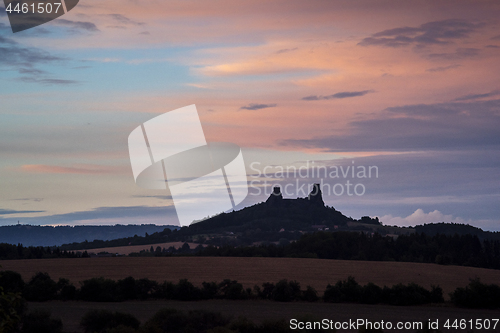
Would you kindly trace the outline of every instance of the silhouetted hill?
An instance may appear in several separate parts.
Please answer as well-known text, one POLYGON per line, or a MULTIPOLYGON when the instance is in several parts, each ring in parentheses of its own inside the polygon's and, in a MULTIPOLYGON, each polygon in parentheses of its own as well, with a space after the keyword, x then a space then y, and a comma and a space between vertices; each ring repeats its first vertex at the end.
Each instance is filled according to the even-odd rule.
POLYGON ((303 232, 311 232, 319 230, 353 230, 346 225, 350 222, 359 222, 354 230, 371 232, 371 230, 362 226, 364 225, 381 226, 378 219, 365 216, 358 220, 346 216, 332 207, 325 206, 319 184, 315 184, 311 193, 305 198, 287 199, 283 198, 279 187, 274 188, 273 192, 266 201, 240 210, 221 214, 173 231, 168 230, 151 234, 147 237, 122 238, 104 242, 100 241, 87 242, 83 244, 66 244, 60 248, 68 250, 79 250, 105 247, 126 246, 132 244, 152 244, 164 242, 190 241, 201 242, 218 246, 228 244, 237 246, 244 245, 250 245, 256 242, 276 242, 282 240, 290 241, 299 239, 303 232), (206 235, 210 235, 209 239, 204 239, 206 235))
POLYGON ((286 231, 307 231, 344 226, 349 222, 360 222, 370 224, 379 224, 378 218, 372 219, 368 217, 364 217, 360 220, 356 220, 346 216, 332 207, 325 206, 319 184, 315 184, 313 189, 307 198, 287 199, 283 198, 279 187, 275 187, 269 198, 264 202, 236 211, 221 214, 200 222, 190 225, 189 229, 191 233, 210 233, 224 231, 239 232, 243 232, 247 230, 276 231, 283 229, 286 231))
POLYGON ((92 241, 97 239, 102 240, 110 240, 114 239, 135 236, 133 235, 143 236, 147 233, 150 234, 163 231, 166 228, 179 228, 175 226, 158 226, 150 224, 146 225, 125 225, 103 226, 40 226, 26 225, 0 226, 0 243, 16 244, 20 243, 26 246, 59 246, 66 243, 83 242, 87 240, 92 241))

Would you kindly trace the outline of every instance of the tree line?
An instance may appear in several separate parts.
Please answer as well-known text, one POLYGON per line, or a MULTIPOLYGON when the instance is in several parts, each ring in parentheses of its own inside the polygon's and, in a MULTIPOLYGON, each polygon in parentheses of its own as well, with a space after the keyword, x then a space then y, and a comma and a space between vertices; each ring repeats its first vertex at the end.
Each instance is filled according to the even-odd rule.
POLYGON ((172 247, 168 249, 158 248, 131 254, 129 256, 164 256, 187 255, 233 257, 290 257, 349 260, 384 261, 431 263, 446 265, 453 265, 500 269, 500 240, 481 240, 475 235, 448 235, 442 234, 430 235, 419 233, 401 235, 396 238, 375 233, 371 234, 352 232, 317 232, 302 235, 299 240, 292 242, 282 239, 277 243, 264 243, 258 246, 237 246, 229 245, 217 246, 209 245, 205 247, 199 246, 191 250, 186 242, 183 247, 176 249, 172 247))
MULTIPOLYGON (((429 235, 422 233, 403 235, 395 238, 378 234, 371 234, 352 232, 316 232, 302 235, 297 241, 290 242, 285 239, 281 239, 278 244, 268 243, 257 246, 241 246, 225 245, 217 247, 212 245, 205 247, 199 246, 195 249, 190 249, 187 244, 181 248, 177 249, 171 248, 167 250, 159 249, 131 254, 131 256, 161 256, 184 255, 250 257, 292 257, 351 260, 387 261, 433 263, 448 265, 456 265, 500 269, 500 240, 481 240, 475 235, 447 235, 443 234, 429 235)), ((40 247, 23 247, 22 245, 0 244, 0 259, 71 258, 81 258, 89 256, 87 252, 61 250, 60 248, 40 247)))
POLYGON ((303 235, 298 241, 283 245, 268 244, 259 246, 245 247, 223 246, 219 247, 209 246, 203 249, 199 249, 196 253, 202 256, 268 257, 293 257, 348 260, 389 261, 431 263, 500 269, 500 240, 485 240, 481 242, 477 236, 471 235, 449 235, 439 234, 431 236, 421 233, 402 235, 396 238, 381 235, 376 233, 372 235, 363 233, 349 232, 316 232, 303 235))
POLYGON ((13 245, 15 244, 0 243, 0 260, 30 259, 60 258, 73 258, 90 257, 86 251, 82 252, 79 252, 63 250, 58 247, 50 248, 52 247, 32 246, 26 247, 21 244, 13 245))
MULTIPOLYGON (((302 290, 299 282, 285 279, 281 280, 276 283, 267 282, 250 288, 244 288, 242 284, 235 280, 225 279, 219 283, 213 282, 203 282, 198 288, 186 279, 182 279, 177 283, 166 281, 160 283, 146 278, 136 279, 130 276, 116 281, 102 277, 88 279, 80 282, 80 288, 76 288, 68 279, 60 278, 57 282, 51 279, 47 273, 38 272, 26 284, 19 273, 11 271, 1 271, 0 276, 0 286, 4 292, 18 294, 28 301, 42 302, 52 300, 76 300, 98 302, 118 302, 132 300, 159 299, 186 301, 193 301, 215 299, 241 300, 256 299, 269 300, 281 302, 303 301, 312 302, 320 301, 338 303, 385 304, 396 305, 414 305, 444 302, 442 287, 432 285, 430 290, 413 283, 381 287, 371 283, 360 285, 353 277, 349 277, 345 280, 340 280, 334 285, 328 284, 321 296, 311 285, 302 290)), ((458 306, 476 308, 500 308, 500 286, 483 284, 479 279, 471 280, 469 285, 463 288, 458 288, 450 294, 452 303, 458 306)))

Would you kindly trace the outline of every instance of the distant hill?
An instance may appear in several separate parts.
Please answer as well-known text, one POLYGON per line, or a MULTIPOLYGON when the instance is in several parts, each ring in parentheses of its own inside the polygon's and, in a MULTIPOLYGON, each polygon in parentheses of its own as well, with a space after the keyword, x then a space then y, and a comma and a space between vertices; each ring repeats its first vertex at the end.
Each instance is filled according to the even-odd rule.
POLYGON ((63 244, 70 243, 98 240, 111 240, 121 238, 137 236, 143 236, 157 232, 162 232, 165 228, 174 229, 178 226, 158 226, 151 224, 143 224, 141 225, 125 225, 103 226, 42 226, 24 225, 0 226, 0 243, 16 244, 20 243, 26 246, 59 246, 63 244))
POLYGON ((480 228, 469 225, 454 223, 446 223, 442 222, 440 223, 433 223, 415 226, 415 230, 419 233, 423 233, 427 234, 431 236, 438 234, 453 235, 457 234, 460 235, 472 235, 476 236, 481 240, 500 240, 500 232, 496 232, 484 231, 480 228))

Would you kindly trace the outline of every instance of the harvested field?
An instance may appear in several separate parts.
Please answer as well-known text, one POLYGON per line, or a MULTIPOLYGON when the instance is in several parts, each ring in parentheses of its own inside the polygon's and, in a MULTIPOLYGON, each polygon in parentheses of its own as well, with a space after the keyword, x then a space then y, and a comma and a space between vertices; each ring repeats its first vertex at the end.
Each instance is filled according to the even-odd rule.
POLYGON ((161 282, 166 280, 175 282, 185 277, 194 284, 199 285, 204 281, 220 282, 224 279, 233 279, 248 287, 265 282, 276 282, 281 279, 296 280, 304 287, 310 285, 322 293, 329 282, 332 284, 351 275, 361 284, 372 282, 380 286, 414 282, 427 288, 433 285, 439 285, 443 288, 445 299, 454 288, 467 286, 469 279, 479 277, 483 283, 498 283, 500 279, 500 270, 431 264, 395 262, 354 261, 290 258, 257 258, 217 257, 113 257, 107 258, 57 259, 44 259, 0 261, 3 270, 11 270, 19 272, 26 281, 37 272, 47 272, 55 281, 61 277, 67 278, 77 286, 79 281, 95 277, 103 277, 116 280, 131 276, 135 278, 147 278, 161 282))
MULTIPOLYGON (((168 249, 169 247, 173 247, 177 249, 183 246, 184 242, 168 242, 166 243, 153 244, 143 245, 136 245, 116 247, 111 247, 91 249, 87 249, 87 253, 94 253, 96 254, 102 252, 106 252, 114 254, 118 254, 127 255, 134 252, 139 252, 143 250, 150 251, 151 245, 155 250, 159 245, 162 249, 164 248, 168 249)), ((192 243, 188 242, 191 249, 196 248, 200 244, 192 243)), ((201 245, 205 247, 208 245, 201 245)), ((80 251, 85 251, 84 249, 80 251)))

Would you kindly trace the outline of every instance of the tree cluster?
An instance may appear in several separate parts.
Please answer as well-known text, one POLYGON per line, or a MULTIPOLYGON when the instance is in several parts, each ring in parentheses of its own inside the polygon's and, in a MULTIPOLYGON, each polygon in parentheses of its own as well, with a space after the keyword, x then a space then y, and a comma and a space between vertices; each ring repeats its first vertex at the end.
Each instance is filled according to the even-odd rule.
POLYGON ((22 292, 26 286, 18 273, 3 270, 0 274, 0 333, 62 333, 62 324, 61 320, 51 318, 50 312, 44 311, 27 312, 26 300, 22 296, 22 292))
POLYGON ((431 303, 443 303, 444 301, 442 290, 439 286, 432 286, 430 291, 414 283, 411 283, 407 285, 399 284, 389 287, 385 286, 382 288, 372 283, 362 286, 357 283, 353 277, 349 277, 347 280, 339 281, 334 285, 328 285, 324 293, 323 298, 324 302, 334 302, 339 303, 344 302, 355 303, 374 304, 381 303, 393 305, 417 305, 431 303))
POLYGON ((209 246, 201 250, 196 254, 204 256, 268 257, 292 257, 353 260, 415 262, 467 266, 500 269, 500 241, 494 240, 485 240, 481 242, 476 235, 449 235, 439 234, 432 236, 417 233, 406 235, 401 235, 395 239, 391 237, 378 234, 370 234, 351 232, 317 232, 303 235, 298 241, 281 246, 273 244, 249 247, 236 247, 228 245, 219 247, 209 246))
POLYGON ((28 283, 24 282, 19 273, 11 271, 3 271, 0 277, 0 286, 6 291, 22 295, 25 300, 39 302, 54 300, 77 300, 97 302, 117 302, 130 300, 163 299, 186 301, 192 301, 214 299, 225 299, 234 300, 257 299, 271 300, 281 302, 304 301, 314 302, 322 299, 326 302, 343 302, 377 304, 382 303, 397 305, 411 305, 444 302, 441 287, 433 287, 430 291, 416 284, 400 285, 382 288, 371 283, 365 286, 360 286, 352 276, 344 281, 339 281, 334 285, 328 285, 321 298, 311 285, 302 290, 299 282, 283 279, 276 283, 267 282, 253 288, 245 288, 235 280, 225 279, 219 283, 213 282, 203 282, 199 288, 186 279, 182 279, 177 283, 165 281, 161 283, 144 278, 140 279, 129 277, 117 281, 100 277, 82 281, 79 290, 66 279, 60 278, 58 282, 52 280, 47 273, 36 273, 28 283))
POLYGON ((32 246, 26 247, 21 244, 16 245, 4 243, 0 243, 0 260, 28 259, 60 258, 75 258, 88 257, 87 252, 78 252, 63 250, 59 248, 54 248, 38 246, 32 246))
POLYGON ((463 288, 457 288, 454 292, 450 294, 451 300, 456 306, 468 308, 500 308, 500 286, 493 284, 483 284, 478 278, 470 281, 469 285, 463 288))

